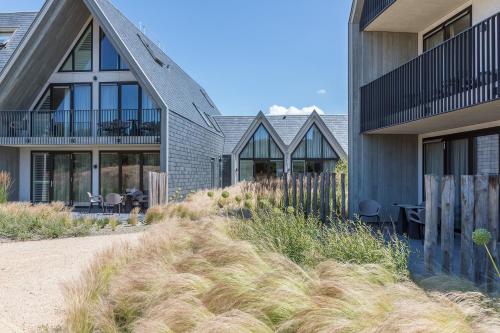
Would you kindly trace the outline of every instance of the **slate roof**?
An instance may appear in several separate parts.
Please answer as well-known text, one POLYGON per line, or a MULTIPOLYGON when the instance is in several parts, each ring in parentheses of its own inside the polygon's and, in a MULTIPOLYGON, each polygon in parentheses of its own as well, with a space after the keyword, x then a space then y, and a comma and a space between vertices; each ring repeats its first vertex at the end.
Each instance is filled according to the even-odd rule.
POLYGON ((8 43, 6 47, 0 50, 0 72, 1 72, 9 60, 21 41, 23 39, 38 13, 34 12, 18 12, 14 13, 0 13, 0 29, 5 28, 12 28, 16 30, 8 43))
MULTIPOLYGON (((255 118, 255 116, 216 116, 215 118, 221 129, 224 134, 225 139, 224 148, 224 154, 231 154, 235 147, 255 118)), ((303 125, 309 117, 305 115, 291 115, 287 116, 266 116, 266 117, 287 146, 292 142, 303 125)), ((322 119, 347 154, 348 148, 348 115, 321 115, 322 119)))
POLYGON ((86 2, 97 6, 125 46, 137 65, 153 86, 171 111, 173 111, 190 120, 208 129, 213 129, 206 122, 200 114, 200 112, 205 112, 212 116, 221 114, 214 103, 200 85, 196 82, 185 72, 153 42, 146 36, 130 21, 108 0, 86 0, 86 2), (149 45, 150 51, 144 44, 149 45), (164 64, 162 67, 157 60, 164 64), (192 104, 195 103, 196 107, 192 104))

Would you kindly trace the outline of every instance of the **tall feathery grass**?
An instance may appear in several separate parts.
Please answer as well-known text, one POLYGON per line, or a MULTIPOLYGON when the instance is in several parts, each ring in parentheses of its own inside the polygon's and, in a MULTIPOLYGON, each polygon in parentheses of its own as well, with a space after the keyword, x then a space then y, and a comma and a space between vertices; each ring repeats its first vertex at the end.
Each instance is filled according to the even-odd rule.
POLYGON ((405 278, 407 251, 406 245, 395 240, 384 241, 382 237, 358 223, 336 224, 326 231, 316 220, 281 212, 278 208, 267 204, 260 208, 265 192, 262 188, 247 184, 222 191, 201 192, 191 195, 183 202, 156 208, 150 216, 151 222, 164 221, 153 226, 143 237, 139 245, 133 248, 126 244, 115 247, 99 255, 79 280, 67 285, 65 290, 66 308, 65 328, 70 332, 269 332, 494 332, 500 329, 499 311, 488 298, 478 292, 426 291, 405 278), (242 218, 244 210, 253 211, 251 220, 242 218))
POLYGON ((273 251, 260 249, 252 244, 229 236, 232 221, 222 217, 208 216, 196 221, 174 217, 167 222, 153 226, 137 247, 118 246, 101 254, 77 282, 66 286, 66 329, 70 332, 252 332, 452 332, 494 332, 500 329, 499 313, 484 304, 479 293, 427 293, 409 281, 398 281, 391 272, 380 265, 344 263, 333 260, 322 260, 313 268, 302 267, 287 257, 273 251))
POLYGON ((13 184, 13 182, 9 173, 4 171, 0 171, 0 204, 6 203, 8 200, 9 195, 13 184))
POLYGON ((46 204, 32 205, 28 203, 12 203, 0 204, 0 237, 16 240, 24 240, 54 238, 87 235, 90 231, 92 224, 82 219, 74 219, 71 214, 71 210, 65 207, 64 203, 55 202, 51 204, 46 204))

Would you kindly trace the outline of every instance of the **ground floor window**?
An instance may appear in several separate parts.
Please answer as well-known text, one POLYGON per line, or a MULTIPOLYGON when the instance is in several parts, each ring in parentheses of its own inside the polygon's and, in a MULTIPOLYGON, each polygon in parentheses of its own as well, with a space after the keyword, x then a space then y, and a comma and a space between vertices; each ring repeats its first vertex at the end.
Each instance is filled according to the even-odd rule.
POLYGON ((149 171, 160 172, 160 152, 100 152, 100 194, 104 196, 110 193, 124 193, 128 190, 136 189, 148 193, 148 175, 149 171))
POLYGON ((338 157, 326 139, 316 125, 312 125, 293 153, 292 156, 292 172, 297 173, 310 173, 333 172, 335 171, 335 165, 338 157))
POLYGON ((254 134, 249 140, 239 156, 239 175, 240 181, 249 180, 249 181, 282 176, 284 172, 284 155, 283 153, 264 126, 260 125, 254 134))
POLYGON ((70 205, 76 204, 88 201, 87 192, 92 192, 92 154, 89 152, 32 152, 31 198, 34 203, 43 203, 55 201, 60 201, 70 205))
MULTIPOLYGON (((495 175, 499 173, 500 161, 500 127, 485 129, 477 131, 468 132, 424 140, 423 145, 423 175, 432 174, 440 176, 447 175, 453 175, 457 180, 463 175, 495 175)), ((456 200, 455 205, 455 229, 460 230, 460 200, 456 200)), ((456 190, 455 197, 460 199, 460 181, 456 181, 456 190)), ((425 188, 423 192, 425 196, 425 188)))

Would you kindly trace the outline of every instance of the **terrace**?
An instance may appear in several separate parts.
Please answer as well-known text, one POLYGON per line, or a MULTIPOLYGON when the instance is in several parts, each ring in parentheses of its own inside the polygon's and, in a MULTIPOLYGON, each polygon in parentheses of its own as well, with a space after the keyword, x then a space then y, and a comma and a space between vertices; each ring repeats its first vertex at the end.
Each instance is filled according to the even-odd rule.
POLYGON ((161 113, 159 109, 102 109, 98 110, 51 110, 29 111, 0 111, 0 145, 60 145, 105 144, 160 144, 161 113))

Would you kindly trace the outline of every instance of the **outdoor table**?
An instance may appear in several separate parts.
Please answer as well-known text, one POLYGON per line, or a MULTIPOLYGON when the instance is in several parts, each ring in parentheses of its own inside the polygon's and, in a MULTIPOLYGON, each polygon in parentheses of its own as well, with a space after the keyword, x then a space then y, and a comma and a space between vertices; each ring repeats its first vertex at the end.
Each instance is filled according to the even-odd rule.
POLYGON ((415 223, 409 224, 407 218, 406 213, 406 209, 420 209, 424 208, 423 206, 410 204, 394 204, 394 206, 399 207, 398 223, 396 227, 397 233, 401 234, 406 233, 410 239, 420 239, 419 226, 415 223))

